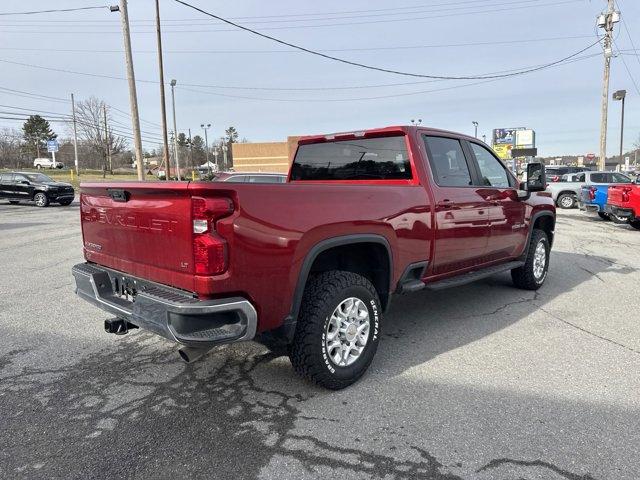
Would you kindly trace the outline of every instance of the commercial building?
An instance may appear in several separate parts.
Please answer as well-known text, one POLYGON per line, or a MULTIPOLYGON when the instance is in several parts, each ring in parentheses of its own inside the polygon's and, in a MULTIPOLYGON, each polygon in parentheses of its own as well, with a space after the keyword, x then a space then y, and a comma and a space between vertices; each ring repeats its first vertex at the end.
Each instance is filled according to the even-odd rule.
POLYGON ((280 142, 238 143, 232 143, 232 149, 233 167, 236 172, 257 172, 280 173, 287 173, 297 146, 298 136, 288 136, 287 141, 280 142))

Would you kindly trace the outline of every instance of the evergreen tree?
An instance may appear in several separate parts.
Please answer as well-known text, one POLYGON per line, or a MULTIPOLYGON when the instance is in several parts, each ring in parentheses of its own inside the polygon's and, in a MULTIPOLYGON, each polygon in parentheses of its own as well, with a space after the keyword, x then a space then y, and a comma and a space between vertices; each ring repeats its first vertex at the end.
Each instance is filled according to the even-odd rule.
POLYGON ((26 143, 25 148, 30 152, 38 157, 40 156, 41 149, 44 150, 46 146, 46 142, 57 138, 57 134, 52 130, 48 121, 39 115, 31 115, 25 122, 23 126, 23 137, 26 143))

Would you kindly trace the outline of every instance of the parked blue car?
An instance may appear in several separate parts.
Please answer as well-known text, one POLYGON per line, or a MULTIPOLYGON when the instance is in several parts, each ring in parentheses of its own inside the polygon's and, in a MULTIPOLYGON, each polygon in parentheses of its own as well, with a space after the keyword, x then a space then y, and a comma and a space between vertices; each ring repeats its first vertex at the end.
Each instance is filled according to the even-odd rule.
MULTIPOLYGON (((611 220, 617 223, 626 223, 626 218, 614 216, 605 212, 605 206, 607 202, 609 185, 614 184, 633 183, 632 179, 626 175, 616 172, 611 172, 601 173, 599 171, 597 175, 591 174, 591 184, 586 185, 582 185, 580 194, 578 200, 578 206, 582 211, 596 213, 601 218, 605 220, 611 220)), ((584 177, 582 180, 578 179, 576 181, 584 181, 584 177)))

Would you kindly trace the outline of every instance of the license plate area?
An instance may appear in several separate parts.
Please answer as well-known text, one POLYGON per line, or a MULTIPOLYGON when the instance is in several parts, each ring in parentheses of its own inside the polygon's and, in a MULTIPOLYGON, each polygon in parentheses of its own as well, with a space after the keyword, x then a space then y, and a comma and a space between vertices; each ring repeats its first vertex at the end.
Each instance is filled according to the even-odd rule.
POLYGON ((113 276, 111 280, 113 292, 114 297, 115 297, 130 303, 134 303, 138 290, 137 282, 127 277, 121 276, 113 276))

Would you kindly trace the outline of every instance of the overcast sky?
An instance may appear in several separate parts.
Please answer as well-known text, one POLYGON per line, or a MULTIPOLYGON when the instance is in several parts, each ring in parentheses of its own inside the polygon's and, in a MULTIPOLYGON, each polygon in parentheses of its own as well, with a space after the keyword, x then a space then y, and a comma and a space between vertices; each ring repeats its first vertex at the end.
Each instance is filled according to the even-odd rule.
MULTIPOLYGON (((603 60, 598 44, 578 56, 577 61, 530 74, 481 83, 477 80, 437 81, 366 70, 295 51, 221 23, 170 0, 161 0, 166 81, 176 78, 178 130, 201 134, 200 123, 211 123, 210 138, 221 136, 225 127, 232 125, 250 141, 282 141, 287 135, 324 133, 409 123, 413 117, 430 126, 472 134, 474 120, 479 122, 479 135, 486 134, 488 142, 493 128, 526 126, 536 130, 539 155, 598 153, 603 60)), ((373 0, 307 2, 248 0, 233 1, 189 0, 192 4, 281 39, 347 59, 384 68, 429 75, 469 76, 546 64, 575 53, 596 41, 595 17, 606 5, 605 0, 400 0, 396 2, 373 0)), ((105 9, 23 16, 0 16, 0 105, 22 108, 30 112, 69 113, 70 107, 62 101, 15 94, 6 89, 65 99, 73 91, 77 99, 95 96, 126 112, 129 105, 119 14, 105 9), (9 62, 123 78, 111 79, 34 68, 9 62)), ((129 0, 130 15, 140 111, 147 149, 158 145, 160 114, 153 0, 129 0)), ((623 58, 640 88, 640 51, 634 52, 624 23, 616 25, 616 46, 627 53, 612 60, 611 91, 624 88, 628 91, 624 148, 630 148, 640 133, 640 96, 623 64, 623 58)), ((101 5, 104 0, 3 0, 0 12, 101 5)), ((640 48, 640 1, 617 0, 635 47, 640 48)), ((610 102, 608 155, 618 152, 621 102, 610 102)), ((114 110, 113 117, 123 130, 131 123, 125 115, 114 110)), ((20 126, 20 122, 0 119, 0 127, 20 126)), ((59 133, 66 134, 67 128, 60 124, 52 124, 59 133)), ((167 87, 167 108, 170 115, 170 91, 167 87)))

